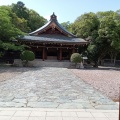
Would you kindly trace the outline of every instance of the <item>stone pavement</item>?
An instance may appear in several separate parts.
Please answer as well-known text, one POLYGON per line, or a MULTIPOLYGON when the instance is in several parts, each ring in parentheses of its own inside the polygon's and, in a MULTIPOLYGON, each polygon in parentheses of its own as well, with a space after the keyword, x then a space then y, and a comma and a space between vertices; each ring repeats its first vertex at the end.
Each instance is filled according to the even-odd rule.
POLYGON ((0 120, 118 120, 118 111, 116 110, 98 110, 82 109, 48 109, 32 108, 0 108, 0 120))
POLYGON ((4 81, 0 83, 0 107, 4 108, 7 107, 14 107, 41 108, 51 108, 70 109, 94 109, 113 110, 117 110, 118 106, 114 102, 103 95, 91 86, 83 81, 70 71, 69 69, 65 68, 46 67, 42 67, 40 68, 34 68, 19 75, 9 80, 4 81))

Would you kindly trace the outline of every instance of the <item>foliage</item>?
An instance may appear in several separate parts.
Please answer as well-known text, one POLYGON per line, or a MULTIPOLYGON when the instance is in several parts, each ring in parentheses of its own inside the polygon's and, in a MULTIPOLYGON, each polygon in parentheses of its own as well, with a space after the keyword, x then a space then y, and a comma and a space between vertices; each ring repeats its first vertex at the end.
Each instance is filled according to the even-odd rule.
POLYGON ((6 50, 10 50, 17 51, 21 51, 25 50, 25 45, 17 46, 15 44, 11 43, 4 43, 2 44, 5 51, 6 50))
POLYGON ((21 52, 25 50, 26 47, 27 49, 27 46, 25 45, 17 45, 17 46, 13 43, 8 42, 4 42, 0 41, 0 57, 3 57, 5 52, 8 51, 20 51, 21 52))
POLYGON ((98 65, 98 58, 100 54, 99 52, 99 48, 95 45, 89 45, 87 49, 87 56, 90 61, 94 63, 94 67, 97 67, 98 65))
POLYGON ((33 61, 35 59, 35 55, 32 51, 26 50, 27 51, 23 51, 20 56, 20 57, 23 62, 26 67, 28 63, 28 61, 33 61))
POLYGON ((12 4, 11 8, 12 6, 12 11, 20 18, 22 18, 27 19, 29 16, 29 9, 26 8, 24 3, 20 1, 18 1, 17 4, 12 4))
POLYGON ((47 21, 46 19, 41 16, 35 11, 30 9, 30 10, 27 8, 26 8, 24 3, 20 1, 18 1, 17 4, 13 4, 12 3, 11 8, 14 14, 15 13, 18 17, 19 19, 17 20, 21 22, 21 24, 18 24, 21 30, 25 32, 30 32, 35 30, 39 28, 37 27, 40 27, 44 25, 47 21))
POLYGON ((47 21, 46 19, 39 15, 36 11, 32 10, 29 10, 29 14, 28 25, 31 31, 33 31, 37 29, 39 28, 37 27, 40 27, 44 25, 47 21))
POLYGON ((71 59, 71 62, 75 63, 77 66, 77 62, 78 63, 82 61, 82 58, 80 54, 78 53, 73 53, 71 56, 70 61, 71 59))
POLYGON ((70 31, 79 37, 83 38, 88 41, 89 41, 90 45, 89 43, 87 50, 87 55, 90 61, 94 62, 94 65, 97 65, 108 53, 111 57, 111 59, 116 59, 116 57, 120 52, 120 12, 119 12, 120 10, 116 11, 118 12, 109 11, 105 12, 99 12, 95 14, 96 13, 86 13, 77 18, 74 23, 71 24, 69 28, 70 28, 70 31))
POLYGON ((68 21, 66 22, 61 23, 61 24, 65 29, 69 31, 70 27, 70 22, 68 21))
POLYGON ((0 51, 0 57, 4 56, 3 55, 2 51, 1 53, 0 51))
POLYGON ((110 11, 107 12, 101 13, 102 15, 100 16, 104 15, 102 16, 104 17, 100 17, 100 26, 98 30, 98 38, 96 39, 96 43, 101 45, 101 55, 99 56, 99 60, 101 60, 107 53, 111 53, 115 54, 113 55, 115 59, 116 56, 120 51, 119 47, 120 48, 119 44, 120 46, 120 35, 119 28, 120 30, 119 25, 119 21, 117 20, 119 18, 120 21, 120 15, 118 15, 117 13, 110 11), (116 19, 116 15, 117 15, 117 19, 116 19))
POLYGON ((71 26, 71 31, 74 31, 72 32, 78 36, 78 37, 87 38, 88 36, 92 36, 92 35, 98 27, 99 25, 99 21, 97 17, 94 13, 87 13, 83 15, 82 15, 75 20, 75 21, 71 26))
POLYGON ((24 3, 20 1, 18 1, 17 4, 13 4, 9 6, 0 6, 0 57, 2 57, 4 55, 5 51, 10 51, 8 50, 17 51, 24 51, 26 46, 22 45, 14 45, 16 44, 12 41, 17 39, 19 35, 24 35, 27 31, 27 33, 32 31, 45 24, 46 20, 36 12, 34 10, 30 10, 27 8, 26 8, 24 3))
POLYGON ((0 24, 1 22, 0 27, 0 40, 5 41, 10 41, 13 36, 14 39, 17 35, 22 34, 24 33, 20 30, 21 29, 15 28, 17 27, 13 24, 12 17, 13 14, 9 6, 1 6, 0 9, 0 24))

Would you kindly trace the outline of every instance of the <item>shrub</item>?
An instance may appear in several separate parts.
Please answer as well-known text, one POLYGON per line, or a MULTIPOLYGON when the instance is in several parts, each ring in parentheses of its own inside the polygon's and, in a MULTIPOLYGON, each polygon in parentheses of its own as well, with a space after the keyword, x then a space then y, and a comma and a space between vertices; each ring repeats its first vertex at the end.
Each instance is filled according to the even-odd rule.
POLYGON ((71 56, 70 61, 71 59, 71 62, 75 63, 77 66, 77 62, 78 63, 82 61, 82 58, 80 54, 78 53, 73 53, 71 56))
POLYGON ((35 55, 32 51, 26 50, 27 51, 23 51, 20 56, 20 57, 23 62, 23 66, 27 66, 28 62, 29 61, 33 61, 35 59, 35 55))

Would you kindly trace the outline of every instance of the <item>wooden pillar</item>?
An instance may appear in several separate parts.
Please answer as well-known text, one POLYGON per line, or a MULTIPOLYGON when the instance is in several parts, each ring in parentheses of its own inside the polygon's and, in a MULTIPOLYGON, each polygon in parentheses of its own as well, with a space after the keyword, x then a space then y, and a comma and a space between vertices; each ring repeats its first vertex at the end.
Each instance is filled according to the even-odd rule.
POLYGON ((43 48, 42 58, 44 62, 45 59, 45 48, 43 48))
POLYGON ((60 62, 62 59, 62 48, 60 48, 60 62))
POLYGON ((47 59, 47 51, 45 47, 45 59, 47 59))

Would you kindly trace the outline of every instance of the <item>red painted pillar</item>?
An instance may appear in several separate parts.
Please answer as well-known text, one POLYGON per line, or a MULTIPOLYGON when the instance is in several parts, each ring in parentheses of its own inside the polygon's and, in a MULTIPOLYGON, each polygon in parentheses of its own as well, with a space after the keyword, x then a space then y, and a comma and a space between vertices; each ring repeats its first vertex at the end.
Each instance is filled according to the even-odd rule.
POLYGON ((45 48, 43 48, 43 52, 42 56, 43 62, 45 59, 45 48))
POLYGON ((62 48, 60 48, 60 62, 62 59, 62 48))

